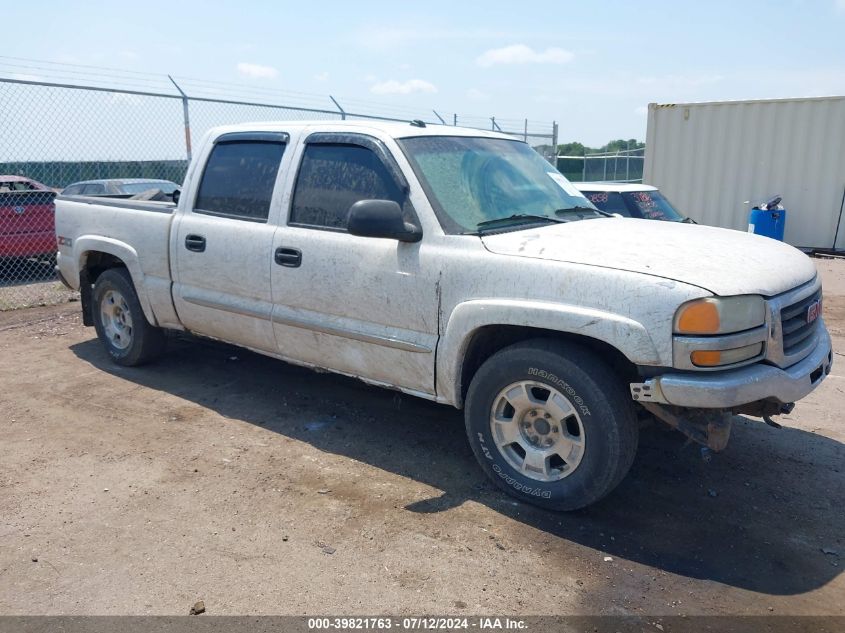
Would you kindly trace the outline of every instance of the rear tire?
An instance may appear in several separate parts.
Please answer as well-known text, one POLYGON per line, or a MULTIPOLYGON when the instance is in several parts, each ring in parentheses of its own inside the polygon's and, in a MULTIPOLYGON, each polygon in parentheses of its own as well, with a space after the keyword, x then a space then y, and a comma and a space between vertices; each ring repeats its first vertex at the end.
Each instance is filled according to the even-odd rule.
POLYGON ((467 395, 465 417, 469 441, 482 468, 497 486, 520 500, 555 510, 574 510, 594 503, 612 491, 626 475, 634 459, 638 441, 638 426, 633 404, 620 379, 601 358, 579 345, 547 339, 536 339, 510 346, 496 353, 482 365, 473 378, 467 395))
POLYGON ((165 336, 161 329, 150 324, 145 317, 128 271, 124 268, 113 268, 105 271, 97 279, 94 285, 92 307, 94 324, 98 336, 113 361, 121 366, 137 366, 151 361, 161 354, 165 347, 165 336))

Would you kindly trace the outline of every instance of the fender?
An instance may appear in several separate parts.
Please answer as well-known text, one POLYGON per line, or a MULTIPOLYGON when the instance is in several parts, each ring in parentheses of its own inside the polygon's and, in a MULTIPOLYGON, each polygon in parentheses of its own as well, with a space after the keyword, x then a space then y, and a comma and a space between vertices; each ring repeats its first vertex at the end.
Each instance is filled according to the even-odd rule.
POLYGON ((129 272, 144 314, 150 324, 159 325, 152 307, 145 282, 146 278, 141 267, 137 252, 134 248, 123 242, 107 237, 92 235, 84 235, 77 238, 74 243, 74 248, 76 259, 77 271, 82 271, 86 264, 88 253, 94 251, 106 253, 120 259, 126 266, 129 272))
POLYGON ((609 312, 567 304, 537 301, 494 299, 468 301, 460 304, 452 311, 438 346, 437 361, 437 388, 438 400, 458 407, 462 405, 461 387, 460 383, 463 360, 475 332, 484 326, 507 325, 547 329, 570 334, 582 335, 605 342, 618 350, 635 364, 648 365, 659 365, 661 361, 658 349, 645 327, 640 323, 629 318, 609 312))

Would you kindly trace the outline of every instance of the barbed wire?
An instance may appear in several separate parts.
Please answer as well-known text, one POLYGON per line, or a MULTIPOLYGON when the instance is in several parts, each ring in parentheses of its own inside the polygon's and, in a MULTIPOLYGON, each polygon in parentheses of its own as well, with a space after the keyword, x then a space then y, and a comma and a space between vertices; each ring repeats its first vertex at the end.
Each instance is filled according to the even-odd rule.
MULTIPOLYGON (((24 57, 0 55, 0 79, 22 80, 58 83, 86 87, 157 92, 181 96, 167 74, 80 63, 60 62, 24 57)), ((261 99, 271 105, 336 110, 330 95, 270 87, 253 86, 241 83, 177 75, 172 78, 189 97, 245 101, 261 99)), ((509 117, 499 117, 449 112, 433 107, 427 109, 424 119, 437 122, 438 115, 448 124, 454 123, 456 116, 458 125, 494 130, 501 129, 513 133, 524 133, 526 120, 509 117)), ((402 119, 420 118, 420 111, 403 105, 391 104, 376 100, 337 96, 337 100, 343 109, 349 112, 368 113, 368 116, 402 119)), ((551 134, 552 122, 540 123, 529 121, 528 136, 539 136, 551 134)))

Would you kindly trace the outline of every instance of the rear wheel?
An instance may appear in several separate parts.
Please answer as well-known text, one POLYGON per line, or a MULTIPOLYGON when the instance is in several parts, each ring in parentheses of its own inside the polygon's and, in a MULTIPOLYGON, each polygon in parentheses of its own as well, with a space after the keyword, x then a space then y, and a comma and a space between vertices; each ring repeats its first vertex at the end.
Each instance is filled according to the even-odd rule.
POLYGON ((163 352, 165 344, 165 338, 162 330, 148 323, 144 315, 128 271, 124 268, 112 268, 102 273, 97 279, 94 286, 93 297, 94 324, 99 337, 114 362, 126 366, 133 366, 143 364, 152 360, 163 352))
POLYGON ((583 347, 550 340, 535 340, 506 347, 486 361, 473 378, 467 397, 465 416, 469 441, 482 468, 498 486, 513 496, 537 505, 562 510, 573 510, 598 501, 618 485, 630 468, 637 448, 638 428, 633 406, 619 378, 600 358, 583 347))

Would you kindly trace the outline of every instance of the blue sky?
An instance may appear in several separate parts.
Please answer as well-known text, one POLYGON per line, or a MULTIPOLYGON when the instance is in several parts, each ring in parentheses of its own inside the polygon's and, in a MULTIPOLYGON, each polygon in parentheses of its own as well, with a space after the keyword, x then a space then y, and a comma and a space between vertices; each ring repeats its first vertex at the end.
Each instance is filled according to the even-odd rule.
MULTIPOLYGON (((367 109, 370 103, 395 111, 490 116, 505 120, 559 121, 561 142, 576 139, 595 146, 613 138, 645 137, 647 103, 845 94, 845 0, 717 1, 487 2, 334 2, 326 0, 307 2, 124 2, 117 0, 70 3, 30 0, 3 7, 5 33, 0 48, 0 76, 112 81, 107 71, 9 59, 14 57, 234 83, 258 96, 279 90, 278 99, 332 107, 325 96, 332 93, 349 109, 367 109)), ((119 80, 137 87, 153 87, 158 79, 148 75, 123 73, 119 80)), ((236 87, 204 84, 207 91, 236 92, 236 87)))

